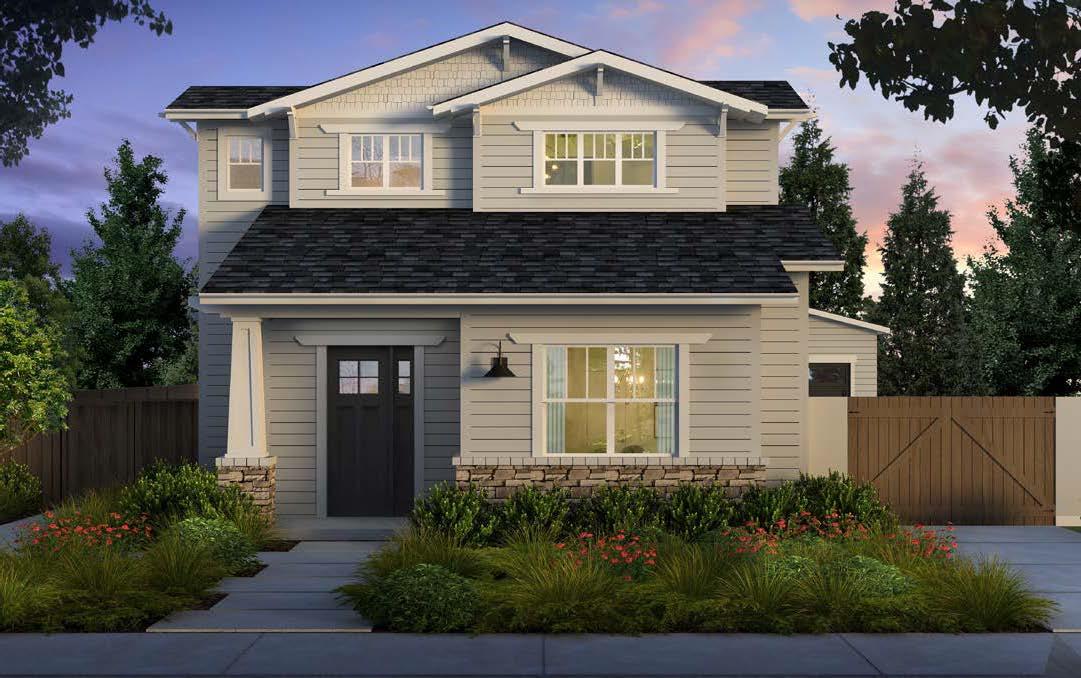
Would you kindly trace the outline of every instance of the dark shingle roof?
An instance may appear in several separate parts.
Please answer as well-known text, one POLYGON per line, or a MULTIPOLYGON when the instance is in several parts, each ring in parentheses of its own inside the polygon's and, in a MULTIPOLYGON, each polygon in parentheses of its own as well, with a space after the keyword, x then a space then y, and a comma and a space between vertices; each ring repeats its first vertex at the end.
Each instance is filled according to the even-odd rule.
POLYGON ((769 81, 741 80, 701 80, 700 83, 719 90, 763 104, 771 108, 784 109, 805 109, 809 107, 794 89, 789 82, 781 80, 769 81))
MULTIPOLYGON (((191 86, 172 102, 166 109, 246 109, 308 88, 310 86, 191 86)), ((803 101, 787 81, 704 81, 702 84, 776 108, 808 108, 803 101)))
POLYGON ((307 88, 306 86, 190 86, 165 108, 170 109, 246 109, 307 88))
POLYGON ((285 206, 267 206, 201 290, 210 293, 551 293, 790 293, 795 291, 779 260, 836 260, 837 253, 802 208, 782 206, 733 206, 727 212, 691 213, 584 213, 476 212, 466 209, 291 209, 285 206))

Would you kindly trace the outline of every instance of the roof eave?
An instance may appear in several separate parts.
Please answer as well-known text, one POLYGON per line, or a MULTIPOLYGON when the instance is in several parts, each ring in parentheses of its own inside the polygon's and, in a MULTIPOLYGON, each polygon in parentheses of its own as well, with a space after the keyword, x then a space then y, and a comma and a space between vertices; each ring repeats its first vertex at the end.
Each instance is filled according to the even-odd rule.
POLYGON ((245 119, 248 117, 245 109, 224 108, 212 109, 177 109, 166 109, 159 115, 167 120, 176 121, 181 121, 217 119, 245 119))
POLYGON ((808 309, 809 315, 870 331, 880 334, 890 335, 892 330, 888 327, 816 309, 808 309))
POLYGON ((360 305, 384 306, 393 305, 475 306, 498 305, 648 305, 655 304, 696 306, 713 305, 791 306, 799 303, 799 293, 640 293, 630 294, 608 293, 546 293, 542 294, 502 293, 474 294, 470 293, 256 293, 204 292, 198 295, 199 308, 247 306, 289 306, 302 305, 325 306, 360 305))

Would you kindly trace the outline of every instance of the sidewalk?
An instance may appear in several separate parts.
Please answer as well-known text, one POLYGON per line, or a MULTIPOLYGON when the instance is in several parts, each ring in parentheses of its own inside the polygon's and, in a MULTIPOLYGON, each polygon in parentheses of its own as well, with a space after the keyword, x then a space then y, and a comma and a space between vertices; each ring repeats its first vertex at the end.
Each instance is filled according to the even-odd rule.
POLYGON ((9 676, 413 676, 436 675, 473 676, 1042 676, 1053 678, 1081 675, 1081 636, 1043 634, 949 635, 912 634, 896 635, 839 634, 818 636, 722 635, 586 636, 346 634, 335 633, 259 634, 235 633, 182 633, 174 634, 140 634, 0 635, 0 675, 9 676))

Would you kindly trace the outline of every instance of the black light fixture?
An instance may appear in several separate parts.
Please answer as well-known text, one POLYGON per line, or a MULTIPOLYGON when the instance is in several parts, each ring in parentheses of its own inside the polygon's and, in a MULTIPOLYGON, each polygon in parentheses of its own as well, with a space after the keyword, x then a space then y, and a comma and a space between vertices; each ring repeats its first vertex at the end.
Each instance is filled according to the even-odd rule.
POLYGON ((492 358, 490 370, 483 376, 486 378, 511 377, 517 376, 509 369, 508 362, 508 358, 502 355, 501 340, 498 345, 498 356, 492 358))

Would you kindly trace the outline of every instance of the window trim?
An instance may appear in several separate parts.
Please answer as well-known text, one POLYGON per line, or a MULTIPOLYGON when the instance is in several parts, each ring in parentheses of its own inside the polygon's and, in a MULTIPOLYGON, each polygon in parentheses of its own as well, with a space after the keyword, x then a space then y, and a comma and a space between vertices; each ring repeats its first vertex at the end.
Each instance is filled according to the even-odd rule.
POLYGON ((217 128, 217 200, 222 201, 270 201, 273 193, 273 170, 274 152, 271 127, 262 126, 242 127, 237 125, 217 128), (262 141, 262 169, 263 177, 261 189, 231 189, 228 183, 230 138, 235 136, 259 137, 262 141))
MULTIPOLYGON (((633 129, 625 129, 626 125, 613 125, 613 129, 592 129, 595 125, 590 125, 591 129, 583 129, 578 126, 562 127, 553 125, 543 129, 533 129, 532 186, 519 188, 520 194, 677 194, 678 189, 667 187, 666 144, 666 130, 644 126, 633 129), (630 133, 650 133, 654 135, 654 185, 548 185, 544 183, 545 147, 545 135, 550 133, 555 134, 597 134, 610 133, 619 135, 630 133)), ((577 162, 581 165, 584 149, 580 135, 579 137, 577 162)), ((617 167, 621 153, 621 141, 617 139, 617 167)), ((583 180, 580 166, 578 180, 583 180)))
MULTIPOLYGON (((567 459, 592 457, 621 460, 678 458, 688 455, 690 450, 690 344, 683 342, 661 342, 606 336, 599 339, 598 335, 576 337, 571 335, 564 338, 551 340, 546 343, 533 343, 531 356, 532 384, 532 430, 531 453, 533 458, 567 459), (621 454, 617 452, 599 454, 581 453, 550 454, 547 450, 546 430, 547 426, 545 389, 546 349, 550 346, 595 346, 599 344, 609 347, 616 345, 641 346, 675 346, 676 385, 674 402, 676 430, 672 453, 621 454)), ((609 408, 609 420, 607 430, 608 448, 613 449, 614 428, 610 417, 615 408, 609 408)))
POLYGON ((444 195, 445 191, 433 189, 433 142, 434 136, 432 127, 392 124, 380 125, 320 125, 321 130, 325 133, 335 133, 338 137, 338 188, 325 190, 325 196, 360 196, 375 197, 431 195, 444 195), (360 135, 380 135, 384 137, 384 163, 390 163, 388 156, 389 151, 388 136, 415 135, 421 136, 421 180, 419 188, 399 187, 351 187, 352 137, 360 135))
MULTIPOLYGON (((811 397, 809 393, 810 382, 809 373, 811 364, 816 363, 848 363, 850 367, 849 376, 849 397, 856 397, 856 374, 857 356, 854 354, 813 354, 808 356, 807 367, 808 372, 807 387, 807 397, 811 397)), ((815 396, 818 397, 827 397, 825 396, 815 396)))

